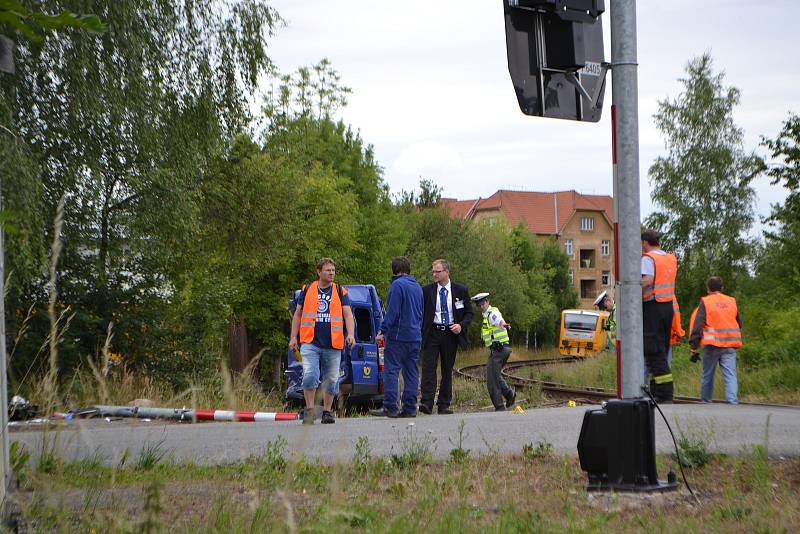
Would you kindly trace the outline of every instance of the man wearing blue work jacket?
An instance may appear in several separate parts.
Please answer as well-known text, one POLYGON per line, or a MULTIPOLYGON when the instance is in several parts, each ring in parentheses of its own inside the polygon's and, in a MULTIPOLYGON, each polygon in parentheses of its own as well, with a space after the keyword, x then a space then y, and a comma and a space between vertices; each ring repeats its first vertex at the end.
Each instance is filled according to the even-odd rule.
POLYGON ((418 360, 422 336, 423 302, 422 288, 411 274, 410 262, 406 257, 400 256, 392 260, 392 280, 387 297, 387 306, 377 339, 385 341, 383 378, 384 386, 383 409, 372 411, 373 415, 391 417, 416 417, 419 379, 418 360), (402 406, 398 408, 399 375, 402 370, 403 378, 402 406))

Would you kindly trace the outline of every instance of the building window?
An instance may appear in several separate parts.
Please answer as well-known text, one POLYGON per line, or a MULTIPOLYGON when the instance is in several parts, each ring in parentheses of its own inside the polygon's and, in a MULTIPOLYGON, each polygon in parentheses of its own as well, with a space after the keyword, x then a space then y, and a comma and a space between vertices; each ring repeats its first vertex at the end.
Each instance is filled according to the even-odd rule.
POLYGON ((567 256, 572 257, 573 255, 573 240, 571 239, 566 239, 565 242, 565 252, 567 256))
POLYGON ((573 270, 569 270, 568 276, 569 280, 570 285, 574 284, 574 275, 573 270))
POLYGON ((594 221, 593 217, 582 217, 581 220, 581 230, 584 231, 593 231, 594 227, 594 221))
POLYGON ((586 299, 595 298, 597 293, 596 286, 595 288, 596 280, 581 280, 580 283, 581 298, 586 299))
POLYGON ((601 243, 601 255, 604 256, 609 256, 610 254, 610 241, 608 240, 602 240, 601 243))
POLYGON ((596 267, 595 262, 595 250, 591 249, 580 249, 579 256, 579 268, 587 269, 596 267))
POLYGON ((602 285, 605 286, 610 286, 611 284, 611 278, 610 271, 603 271, 602 274, 602 285))

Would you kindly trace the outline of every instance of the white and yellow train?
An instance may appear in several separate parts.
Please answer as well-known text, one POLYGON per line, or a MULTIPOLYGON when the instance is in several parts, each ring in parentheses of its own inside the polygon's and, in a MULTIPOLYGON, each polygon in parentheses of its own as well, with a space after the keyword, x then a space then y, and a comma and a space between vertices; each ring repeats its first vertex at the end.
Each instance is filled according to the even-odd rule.
POLYGON ((562 355, 580 357, 593 356, 605 349, 607 336, 606 323, 609 316, 608 312, 600 311, 573 309, 562 310, 559 345, 559 350, 562 355))

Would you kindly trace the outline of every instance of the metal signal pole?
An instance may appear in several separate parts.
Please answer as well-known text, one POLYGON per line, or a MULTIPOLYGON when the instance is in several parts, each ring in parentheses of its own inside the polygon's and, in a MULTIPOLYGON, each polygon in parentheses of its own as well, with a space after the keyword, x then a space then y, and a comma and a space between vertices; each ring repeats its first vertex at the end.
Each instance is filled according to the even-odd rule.
MULTIPOLYGON (((4 228, 0 222, 0 425, 2 429, 2 457, 0 461, 0 515, 4 515, 6 498, 10 475, 9 470, 9 444, 8 411, 6 354, 5 305, 4 307, 5 293, 4 281, 5 276, 4 263, 4 228)), ((0 212, 2 209, 2 183, 0 183, 0 212)))
POLYGON ((610 0, 611 30, 612 96, 612 122, 614 146, 614 193, 618 231, 617 237, 619 270, 617 276, 618 333, 621 352, 620 381, 622 398, 637 398, 642 396, 641 387, 644 373, 641 286, 641 234, 640 211, 638 112, 637 46, 636 35, 636 0, 610 0))
MULTIPOLYGON (((10 479, 9 458, 8 400, 7 393, 6 346, 5 311, 5 292, 4 245, 4 223, 0 221, 0 428, 2 428, 2 440, 0 440, 0 495, 0 518, 5 517, 7 493, 10 479)), ((13 57, 14 47, 13 42, 5 36, 0 35, 0 73, 15 74, 13 57)), ((3 208, 2 185, 0 180, 0 213, 3 208)))

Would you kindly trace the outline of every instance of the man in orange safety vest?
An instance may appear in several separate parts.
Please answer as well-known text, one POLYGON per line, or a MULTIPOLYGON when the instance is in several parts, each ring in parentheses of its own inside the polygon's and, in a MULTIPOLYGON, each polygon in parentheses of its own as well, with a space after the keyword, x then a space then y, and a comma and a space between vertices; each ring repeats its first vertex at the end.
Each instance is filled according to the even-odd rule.
POLYGON ((674 390, 672 373, 667 359, 670 343, 673 318, 673 302, 675 298, 675 281, 677 270, 677 260, 675 256, 660 249, 660 234, 653 230, 646 230, 641 233, 642 243, 642 258, 641 262, 643 314, 643 344, 645 368, 650 378, 650 390, 654 398, 659 402, 672 403, 674 390))
POLYGON ((313 424, 316 414, 316 394, 319 387, 323 386, 323 408, 321 420, 323 424, 335 423, 332 409, 333 399, 338 392, 340 365, 342 350, 355 344, 355 325, 347 290, 334 283, 336 264, 331 258, 321 258, 317 265, 318 280, 304 287, 297 300, 297 305, 292 322, 289 346, 290 350, 296 350, 299 338, 303 369, 302 385, 306 407, 303 413, 303 424, 313 424))
POLYGON ((697 361, 698 348, 702 346, 702 358, 703 372, 700 395, 703 402, 711 402, 713 393, 714 377, 717 364, 719 364, 725 387, 725 401, 731 404, 738 404, 738 387, 736 371, 736 349, 742 346, 741 328, 742 322, 735 298, 722 294, 723 282, 720 277, 712 276, 707 281, 708 295, 701 298, 690 322, 690 346, 692 350, 692 361, 697 361))

